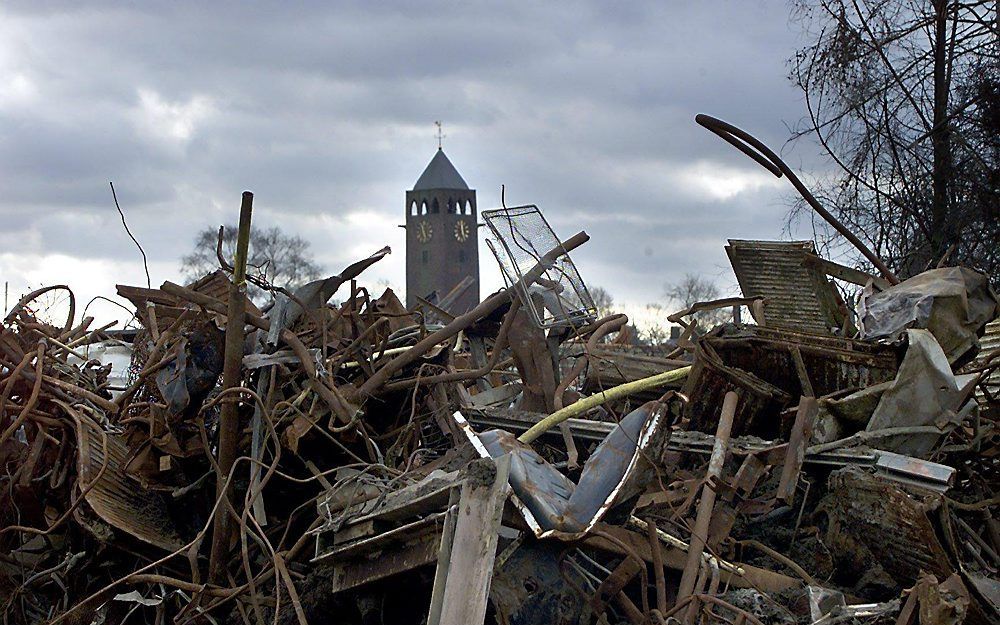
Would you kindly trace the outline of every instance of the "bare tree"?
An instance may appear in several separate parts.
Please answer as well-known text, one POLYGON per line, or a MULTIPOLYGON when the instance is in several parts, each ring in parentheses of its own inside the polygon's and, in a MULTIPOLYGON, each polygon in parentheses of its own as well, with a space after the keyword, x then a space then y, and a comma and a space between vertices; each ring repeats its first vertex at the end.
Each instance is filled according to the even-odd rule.
POLYGON ((589 287, 588 290, 594 302, 598 312, 598 318, 603 317, 614 313, 614 300, 612 295, 607 290, 599 286, 594 287, 589 287))
POLYGON ((797 19, 812 42, 798 51, 791 61, 791 80, 804 92, 808 116, 794 136, 815 138, 837 167, 837 174, 822 182, 817 191, 833 213, 870 245, 903 278, 914 274, 950 255, 951 261, 977 266, 996 277, 1000 276, 1000 247, 995 244, 1000 231, 1000 29, 995 0, 793 0, 797 19))
POLYGON ((670 323, 667 319, 669 313, 660 303, 651 303, 646 305, 646 317, 641 325, 636 324, 638 337, 645 343, 652 346, 661 345, 670 340, 670 323))
MULTIPOLYGON (((720 297, 719 290, 715 283, 698 274, 689 272, 679 281, 665 286, 665 295, 677 305, 678 310, 686 309, 699 302, 714 300, 720 297)), ((731 319, 730 308, 726 308, 696 312, 692 316, 704 328, 710 328, 731 319)))
MULTIPOLYGON (((307 241, 298 236, 286 234, 276 227, 263 229, 251 228, 248 262, 248 272, 272 285, 285 287, 298 285, 321 277, 321 268, 315 263, 307 241)), ((221 267, 217 255, 218 232, 210 227, 199 232, 195 239, 194 250, 181 259, 181 269, 185 279, 194 280, 221 267)), ((237 229, 234 224, 224 228, 222 252, 224 258, 230 263, 235 254, 237 229)), ((261 289, 251 284, 248 291, 254 301, 260 302, 265 294, 261 289)))

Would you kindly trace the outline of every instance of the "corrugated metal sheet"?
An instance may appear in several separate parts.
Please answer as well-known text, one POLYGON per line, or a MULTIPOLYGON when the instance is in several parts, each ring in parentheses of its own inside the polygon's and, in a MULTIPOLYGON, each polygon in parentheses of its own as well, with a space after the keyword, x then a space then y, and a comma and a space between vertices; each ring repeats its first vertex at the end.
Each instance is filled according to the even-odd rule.
POLYGON ((836 320, 836 312, 822 300, 829 299, 832 293, 820 293, 821 289, 831 289, 824 274, 805 263, 805 254, 816 253, 812 241, 776 242, 772 241, 730 240, 726 250, 743 293, 745 297, 766 297, 764 309, 765 323, 769 326, 821 334, 830 334, 830 329, 839 325, 836 320))
POLYGON ((78 443, 78 465, 81 489, 85 489, 99 475, 96 485, 86 493, 85 500, 99 517, 112 526, 147 543, 171 551, 178 549, 184 544, 168 515, 166 507, 159 493, 146 491, 135 481, 126 476, 123 469, 127 462, 128 449, 118 435, 108 433, 105 439, 99 426, 90 419, 82 418, 77 421, 78 443), (105 457, 104 439, 107 441, 107 467, 103 474, 100 473, 105 457))
MULTIPOLYGON (((987 324, 984 336, 980 340, 980 360, 987 356, 994 350, 1000 349, 1000 318, 987 324)), ((994 396, 1000 395, 1000 370, 994 370, 991 375, 987 378, 986 385, 994 396)), ((985 396, 981 390, 977 389, 977 398, 981 401, 985 401, 985 396)))

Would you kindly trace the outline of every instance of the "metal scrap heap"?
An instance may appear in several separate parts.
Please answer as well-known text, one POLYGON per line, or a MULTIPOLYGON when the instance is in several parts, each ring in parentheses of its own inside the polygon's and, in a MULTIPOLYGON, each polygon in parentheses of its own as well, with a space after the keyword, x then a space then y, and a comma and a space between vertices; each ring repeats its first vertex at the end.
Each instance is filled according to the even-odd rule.
POLYGON ((4 623, 421 624, 822 624, 971 625, 1000 622, 1000 474, 999 301, 986 276, 966 267, 938 267, 899 282, 820 259, 810 243, 732 240, 727 248, 743 296, 696 305, 671 317, 684 331, 667 347, 628 345, 625 315, 600 317, 568 253, 589 240, 583 232, 560 242, 534 206, 484 212, 508 286, 458 316, 430 304, 408 311, 393 292, 372 293, 358 280, 388 249, 353 264, 337 275, 292 289, 267 286, 272 298, 259 308, 246 298, 245 254, 192 284, 117 288, 136 308, 135 332, 114 335, 70 311, 62 326, 40 321, 34 302, 55 286, 28 294, 6 314, 0 336, 0 610, 4 623), (133 356, 122 383, 92 354, 114 343, 133 356), (695 314, 713 306, 748 310, 752 318, 703 329, 695 314), (860 294, 853 308, 834 284, 855 284, 860 294))

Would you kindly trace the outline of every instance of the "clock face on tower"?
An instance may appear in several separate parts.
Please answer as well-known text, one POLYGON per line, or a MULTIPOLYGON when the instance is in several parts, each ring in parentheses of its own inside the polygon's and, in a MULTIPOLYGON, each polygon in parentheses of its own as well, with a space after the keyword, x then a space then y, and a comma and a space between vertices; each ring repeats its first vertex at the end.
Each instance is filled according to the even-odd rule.
POLYGON ((433 231, 431 225, 427 221, 423 220, 417 224, 417 229, 416 236, 419 242, 426 243, 432 238, 433 231))
POLYGON ((463 220, 456 223, 454 229, 454 235, 457 241, 461 242, 465 242, 469 238, 470 232, 467 222, 463 220))

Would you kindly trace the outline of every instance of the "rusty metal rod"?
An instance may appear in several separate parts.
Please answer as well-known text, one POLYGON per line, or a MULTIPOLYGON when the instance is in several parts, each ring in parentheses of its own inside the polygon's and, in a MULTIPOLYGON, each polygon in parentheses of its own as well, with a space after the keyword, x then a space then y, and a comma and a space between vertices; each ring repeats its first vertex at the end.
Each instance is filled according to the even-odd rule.
POLYGON ((601 338, 612 332, 618 331, 627 324, 629 320, 625 314, 615 314, 600 320, 598 325, 585 345, 584 354, 579 357, 571 370, 562 380, 556 388, 553 400, 555 410, 561 410, 564 406, 563 395, 569 386, 582 372, 592 354, 596 349, 601 338))
POLYGON ((359 399, 371 395, 378 390, 396 373, 404 367, 414 362, 439 343, 451 338, 480 319, 496 310, 509 301, 518 293, 517 289, 531 285, 560 257, 589 240, 589 236, 585 232, 581 231, 544 254, 536 265, 517 282, 511 286, 492 295, 468 312, 458 317, 443 328, 427 336, 407 351, 401 354, 375 372, 357 391, 351 399, 359 399))
POLYGON ((663 561, 660 542, 655 521, 651 519, 647 524, 647 535, 649 540, 656 587, 656 597, 657 609, 662 613, 667 612, 667 605, 665 575, 663 565, 663 561))
POLYGON ((689 544, 688 555, 678 592, 677 600, 681 601, 693 593, 699 572, 715 501, 716 494, 711 482, 721 476, 724 464, 736 409, 739 397, 735 392, 729 391, 725 396, 713 447, 699 505, 695 523, 689 544))
MULTIPOLYGON (((406 388, 417 385, 417 383, 425 385, 444 382, 452 382, 484 377, 491 373, 498 364, 503 351, 508 345, 507 336, 517 313, 521 305, 520 299, 515 299, 505 316, 494 342, 493 349, 488 360, 482 367, 475 369, 456 371, 438 375, 414 378, 386 384, 385 389, 390 391, 406 388)), ((405 351, 410 348, 400 348, 405 351)))
POLYGON ((840 221, 824 208, 781 158, 760 141, 748 133, 722 120, 703 114, 697 114, 695 121, 735 147, 777 177, 785 175, 800 194, 813 209, 817 213, 858 249, 878 270, 886 280, 892 284, 899 284, 899 280, 883 261, 840 221))
MULTIPOLYGON (((245 336, 243 323, 246 306, 246 270, 249 242, 253 195, 250 191, 244 191, 242 197, 232 284, 229 289, 223 372, 223 392, 240 385, 245 336)), ((217 498, 230 498, 225 477, 229 474, 236 457, 240 433, 238 409, 236 401, 227 401, 222 404, 220 417, 218 451, 219 474, 217 480, 217 498)), ((230 515, 221 513, 215 516, 209 566, 209 582, 216 584, 223 582, 225 557, 228 548, 231 531, 230 515)))

